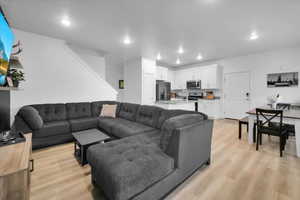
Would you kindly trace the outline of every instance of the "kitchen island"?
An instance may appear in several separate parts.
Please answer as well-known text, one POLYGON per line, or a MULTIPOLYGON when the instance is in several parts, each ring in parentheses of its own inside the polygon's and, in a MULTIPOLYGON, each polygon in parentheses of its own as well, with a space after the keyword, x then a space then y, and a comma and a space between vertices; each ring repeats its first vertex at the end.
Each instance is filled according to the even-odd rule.
POLYGON ((195 101, 192 101, 180 99, 175 99, 177 100, 161 101, 156 102, 156 106, 171 110, 172 109, 177 109, 186 110, 195 111, 195 101))
POLYGON ((208 99, 202 98, 204 99, 195 100, 191 100, 177 99, 166 101, 159 101, 155 103, 156 106, 161 107, 165 109, 179 109, 184 110, 195 111, 195 102, 199 103, 198 104, 198 111, 206 114, 210 117, 208 118, 216 119, 221 118, 221 100, 220 98, 208 99))

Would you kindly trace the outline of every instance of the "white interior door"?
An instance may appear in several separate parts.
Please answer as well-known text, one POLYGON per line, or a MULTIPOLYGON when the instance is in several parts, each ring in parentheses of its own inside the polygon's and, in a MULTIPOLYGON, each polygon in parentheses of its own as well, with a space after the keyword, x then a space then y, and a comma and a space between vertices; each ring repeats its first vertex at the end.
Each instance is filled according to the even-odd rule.
POLYGON ((231 73, 225 74, 224 79, 224 118, 240 119, 246 116, 246 112, 249 111, 250 107, 250 96, 251 98, 250 89, 250 73, 248 72, 241 72, 237 73, 231 73))

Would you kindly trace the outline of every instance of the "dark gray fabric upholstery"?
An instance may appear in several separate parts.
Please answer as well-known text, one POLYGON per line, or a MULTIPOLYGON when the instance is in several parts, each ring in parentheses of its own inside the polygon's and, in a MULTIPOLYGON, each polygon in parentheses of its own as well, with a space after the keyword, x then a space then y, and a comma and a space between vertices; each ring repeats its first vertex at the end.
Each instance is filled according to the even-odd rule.
POLYGON ((158 129, 153 129, 155 130, 145 132, 145 134, 141 134, 134 136, 131 137, 135 137, 135 138, 137 142, 142 144, 145 143, 149 144, 152 143, 154 145, 159 147, 161 135, 161 131, 158 129))
POLYGON ((19 110, 18 114, 28 125, 32 130, 36 130, 42 128, 44 123, 39 113, 34 107, 30 106, 24 106, 19 110))
POLYGON ((145 133, 145 132, 154 130, 154 128, 148 126, 135 122, 120 118, 119 117, 117 123, 115 123, 113 124, 111 133, 115 136, 119 138, 121 138, 135 135, 145 133))
POLYGON ((41 104, 37 105, 32 105, 32 107, 33 107, 38 111, 44 122, 59 121, 68 119, 67 118, 66 112, 66 108, 65 104, 41 104))
POLYGON ((83 103, 68 103, 66 104, 67 112, 68 119, 73 119, 84 118, 91 117, 92 116, 91 111, 91 103, 85 102, 81 102, 83 103))
POLYGON ((158 119, 157 126, 155 127, 160 129, 164 122, 168 119, 172 117, 179 116, 177 115, 192 114, 197 114, 201 116, 203 120, 207 119, 208 118, 207 115, 203 114, 203 113, 191 111, 181 110, 162 110, 158 119))
POLYGON ((181 115, 174 117, 170 118, 164 122, 164 123, 161 129, 162 133, 161 135, 160 146, 163 151, 164 151, 167 149, 170 139, 172 135, 176 130, 178 128, 193 124, 194 124, 203 120, 202 116, 197 114, 184 114, 186 115, 181 115))
POLYGON ((112 126, 114 126, 117 122, 117 121, 119 118, 102 117, 101 117, 99 117, 98 120, 98 125, 99 129, 100 129, 104 131, 109 134, 113 133, 112 132, 112 126))
POLYGON ((213 125, 213 120, 206 120, 204 121, 200 121, 196 123, 177 128, 173 133, 170 139, 167 147, 164 152, 168 155, 174 158, 176 168, 181 168, 185 170, 193 170, 195 169, 205 162, 210 158, 211 144, 212 133, 213 125))
POLYGON ((55 136, 43 137, 33 138, 32 143, 32 148, 33 150, 47 147, 59 144, 62 144, 73 141, 73 137, 72 134, 68 133, 64 134, 56 135, 55 136))
POLYGON ((141 105, 143 106, 139 106, 136 116, 136 122, 138 122, 148 126, 154 127, 155 128, 157 126, 158 118, 160 115, 163 109, 158 107, 153 106, 141 105))
POLYGON ((120 110, 117 116, 121 118, 126 119, 131 121, 135 121, 136 119, 136 113, 139 107, 139 105, 138 104, 126 103, 121 103, 120 108, 120 110))
POLYGON ((173 159, 162 152, 158 147, 137 145, 132 144, 130 139, 125 138, 117 141, 104 144, 99 144, 91 146, 88 150, 87 158, 89 163, 98 170, 93 178, 96 182, 101 184, 101 186, 104 192, 110 199, 119 200, 126 200, 137 194, 169 174, 174 170, 174 164, 173 159))
MULTIPOLYGON (((31 106, 36 109, 44 122, 41 128, 34 130, 29 125, 33 117, 28 120, 31 114, 37 114, 31 109, 24 114, 18 113, 13 124, 13 131, 33 132, 32 147, 35 149, 68 142, 73 140, 71 132, 83 130, 97 127, 116 139, 107 143, 91 146, 88 150, 88 160, 91 166, 92 179, 104 192, 109 198, 119 200, 128 199, 153 200, 161 198, 173 188, 210 159, 212 129, 213 127, 213 121, 208 119, 205 114, 181 110, 166 110, 156 107, 125 103, 119 103, 112 101, 97 101, 99 102, 87 103, 55 104, 35 105, 31 106), (117 118, 99 117, 100 111, 103 104, 115 104, 119 105, 117 109, 117 118)), ((32 127, 41 127, 39 122, 32 127)), ((35 122, 39 120, 32 120, 35 122)))
POLYGON ((23 133, 32 133, 32 129, 29 126, 20 116, 16 115, 14 121, 12 125, 12 128, 11 128, 14 133, 22 132, 23 133))
POLYGON ((87 118, 73 119, 69 120, 71 127, 71 131, 76 132, 76 131, 80 131, 90 129, 97 128, 98 126, 98 118, 96 117, 89 117, 87 118))
POLYGON ((33 137, 45 137, 52 136, 69 133, 70 134, 71 134, 70 131, 71 131, 69 122, 67 121, 56 121, 52 122, 48 122, 44 123, 44 126, 40 129, 33 131, 33 137))
POLYGON ((104 104, 113 105, 117 105, 117 108, 116 115, 119 111, 120 107, 120 103, 119 103, 115 101, 95 101, 97 102, 93 102, 91 103, 92 115, 94 117, 99 117, 100 113, 101 113, 102 107, 104 104))

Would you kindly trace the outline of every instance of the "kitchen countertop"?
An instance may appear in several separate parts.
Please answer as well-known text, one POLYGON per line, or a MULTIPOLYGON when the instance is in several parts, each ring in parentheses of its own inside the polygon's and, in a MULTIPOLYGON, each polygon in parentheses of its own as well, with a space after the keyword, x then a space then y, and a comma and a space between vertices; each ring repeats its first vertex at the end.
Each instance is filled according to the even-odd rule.
POLYGON ((175 100, 168 100, 160 101, 156 101, 156 104, 180 104, 193 103, 190 101, 181 99, 177 99, 175 100))
POLYGON ((196 100, 188 100, 180 99, 168 100, 160 101, 156 101, 156 104, 183 104, 192 103, 200 101, 211 101, 220 100, 220 97, 217 97, 213 99, 208 99, 204 98, 196 100))

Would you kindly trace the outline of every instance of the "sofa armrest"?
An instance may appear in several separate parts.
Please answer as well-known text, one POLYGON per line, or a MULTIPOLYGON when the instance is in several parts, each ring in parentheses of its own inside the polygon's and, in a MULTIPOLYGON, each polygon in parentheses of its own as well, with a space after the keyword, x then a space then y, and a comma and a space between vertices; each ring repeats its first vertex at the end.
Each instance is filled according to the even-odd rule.
POLYGON ((203 164, 210 160, 211 148, 212 133, 213 127, 213 120, 203 120, 196 123, 175 129, 171 137, 165 153, 170 156, 174 158, 175 164, 174 162, 176 168, 181 168, 185 170, 194 170, 198 168, 203 164))
POLYGON ((25 106, 21 108, 18 113, 17 116, 23 119, 24 122, 29 126, 31 130, 37 130, 43 127, 44 122, 39 113, 36 109, 31 106, 25 106))
POLYGON ((27 133, 32 133, 32 130, 23 119, 19 116, 15 116, 15 120, 14 121, 11 130, 12 128, 12 131, 16 133, 21 132, 26 134, 27 133))

